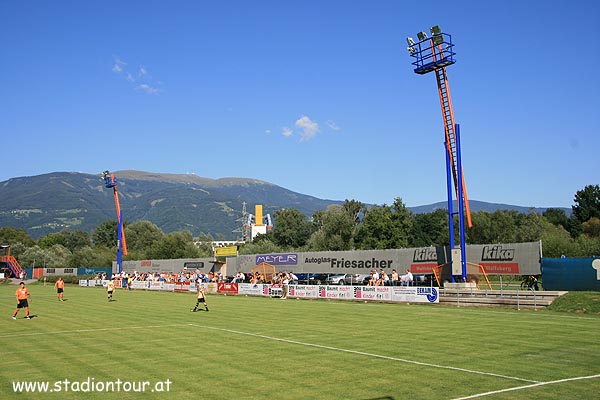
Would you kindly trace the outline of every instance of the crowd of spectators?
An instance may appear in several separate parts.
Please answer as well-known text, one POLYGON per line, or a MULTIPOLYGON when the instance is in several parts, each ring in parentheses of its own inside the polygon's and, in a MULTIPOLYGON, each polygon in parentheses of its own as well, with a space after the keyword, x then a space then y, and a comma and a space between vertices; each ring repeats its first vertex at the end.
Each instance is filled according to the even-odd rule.
MULTIPOLYGON (((150 281, 170 283, 187 283, 191 282, 210 283, 212 282, 217 283, 223 282, 260 284, 264 283, 294 285, 298 284, 298 277, 292 272, 281 272, 267 275, 257 272, 247 273, 239 272, 234 276, 229 278, 218 272, 214 272, 204 273, 198 270, 192 271, 185 269, 178 273, 141 272, 125 273, 127 272, 115 273, 109 278, 106 273, 98 273, 94 279, 105 280, 110 279, 120 282, 127 282, 127 286, 130 287, 133 281, 150 281)), ((414 285, 414 279, 412 273, 407 269, 405 275, 399 275, 394 268, 389 276, 385 270, 376 271, 375 269, 370 271, 370 278, 368 282, 368 286, 409 286, 414 285)))
POLYGON ((139 272, 135 271, 131 273, 124 272, 118 273, 113 273, 109 279, 105 272, 96 274, 95 280, 106 280, 108 279, 122 282, 127 281, 129 285, 134 281, 149 281, 171 283, 182 283, 197 282, 208 283, 213 282, 217 283, 226 281, 226 277, 219 272, 215 272, 203 273, 199 270, 191 271, 185 269, 178 273, 168 272, 156 273, 148 272, 139 272))
POLYGON ((386 271, 382 269, 379 271, 372 269, 370 273, 371 276, 368 283, 368 286, 409 286, 414 285, 414 278, 412 274, 409 269, 406 269, 406 273, 403 275, 399 275, 395 268, 389 276, 386 271))

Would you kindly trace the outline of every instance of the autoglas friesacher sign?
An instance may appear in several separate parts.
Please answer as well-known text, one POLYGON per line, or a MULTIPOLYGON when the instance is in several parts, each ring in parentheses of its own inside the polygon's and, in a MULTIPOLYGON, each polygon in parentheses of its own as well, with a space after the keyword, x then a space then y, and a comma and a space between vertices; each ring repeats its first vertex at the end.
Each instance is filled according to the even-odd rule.
MULTIPOLYGON (((371 269, 384 270, 389 273, 394 269, 402 274, 407 268, 414 274, 431 274, 434 267, 445 265, 450 262, 450 247, 432 247, 379 250, 365 250, 347 251, 282 253, 251 255, 243 255, 227 258, 227 271, 229 275, 239 272, 250 272, 253 267, 265 263, 275 266, 278 271, 291 271, 295 273, 327 273, 331 274, 344 273, 369 273, 371 269)), ((541 242, 477 245, 466 245, 466 258, 468 265, 468 273, 480 273, 479 266, 483 267, 486 273, 492 275, 537 275, 541 273, 541 259, 542 255, 541 242)))

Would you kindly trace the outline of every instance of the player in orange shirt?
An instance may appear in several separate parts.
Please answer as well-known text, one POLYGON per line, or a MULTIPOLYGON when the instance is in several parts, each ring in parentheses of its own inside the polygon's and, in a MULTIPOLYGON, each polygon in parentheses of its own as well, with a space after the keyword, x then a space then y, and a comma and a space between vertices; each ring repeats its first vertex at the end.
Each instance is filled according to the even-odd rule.
POLYGON ((16 316, 21 308, 25 308, 26 315, 25 319, 31 319, 29 314, 28 299, 31 299, 29 290, 25 286, 25 282, 20 282, 19 288, 17 289, 15 293, 17 301, 17 307, 14 312, 12 318, 14 320, 16 320, 16 316))
POLYGON ((54 286, 57 291, 58 300, 61 301, 63 301, 64 283, 64 279, 63 281, 62 277, 59 277, 54 286))

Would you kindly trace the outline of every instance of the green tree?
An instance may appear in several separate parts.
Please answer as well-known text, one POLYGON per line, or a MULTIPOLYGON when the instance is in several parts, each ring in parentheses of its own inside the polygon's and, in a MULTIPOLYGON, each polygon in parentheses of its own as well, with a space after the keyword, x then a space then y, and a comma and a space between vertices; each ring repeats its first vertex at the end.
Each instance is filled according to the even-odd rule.
POLYGON ((197 239, 196 244, 200 254, 200 257, 209 257, 213 254, 212 246, 213 238, 210 234, 200 233, 197 239))
POLYGON ((361 202, 354 200, 350 200, 346 199, 343 205, 343 209, 354 219, 355 225, 359 224, 361 219, 365 214, 367 210, 365 205, 361 202))
MULTIPOLYGON (((243 255, 263 254, 280 253, 284 251, 272 241, 267 239, 261 239, 263 240, 249 242, 242 245, 239 249, 238 254, 243 255)), ((259 235, 262 236, 267 236, 265 235, 259 235)))
POLYGON ((100 248, 96 249, 86 246, 75 251, 66 261, 66 265, 71 268, 104 268, 111 267, 113 258, 112 252, 109 252, 105 249, 100 248))
MULTIPOLYGON (((126 243, 128 251, 140 252, 142 253, 151 248, 156 243, 163 239, 164 235, 163 231, 157 226, 149 221, 143 220, 141 221, 137 221, 127 225, 125 229, 126 243)), ((116 233, 114 237, 116 240, 116 233)), ((116 228, 116 221, 115 226, 116 228)))
POLYGON ((55 232, 42 237, 38 240, 38 244, 43 248, 49 249, 54 245, 58 244, 67 247, 67 239, 64 235, 59 232, 55 232))
POLYGON ((576 192, 574 199, 575 205, 572 205, 573 215, 580 224, 585 222, 593 217, 600 218, 600 185, 588 185, 583 189, 576 192))
POLYGON ((575 256, 575 244, 574 240, 566 230, 561 226, 555 225, 549 222, 545 222, 542 237, 542 253, 544 257, 557 258, 564 256, 571 257, 575 256))
POLYGON ((410 236, 409 245, 411 247, 442 246, 450 244, 449 243, 448 211, 444 209, 437 209, 431 213, 413 214, 412 219, 413 223, 410 236))
POLYGON ((37 245, 33 245, 35 246, 30 247, 23 251, 18 260, 22 267, 45 267, 46 263, 46 258, 48 257, 49 249, 45 249, 37 245))
POLYGON ((67 262, 72 253, 67 248, 60 244, 56 244, 46 251, 46 255, 45 264, 46 268, 63 268, 67 266, 67 262))
POLYGON ((354 216, 349 214, 342 206, 336 205, 331 205, 325 212, 319 213, 317 217, 321 224, 320 228, 312 234, 307 244, 309 249, 317 251, 322 251, 327 250, 334 251, 349 250, 353 248, 353 239, 355 224, 354 216))
POLYGON ((542 236, 544 228, 544 217, 534 212, 531 212, 527 214, 518 214, 515 216, 516 220, 516 225, 515 242, 531 242, 540 240, 542 236))
POLYGON ((590 237, 585 234, 583 234, 575 240, 578 250, 578 257, 591 257, 600 255, 600 237, 590 237))
POLYGON ((600 238, 600 218, 595 217, 591 217, 587 222, 582 223, 582 230, 583 234, 590 238, 600 238))
POLYGON ((305 246, 312 232, 312 225, 308 220, 306 216, 296 209, 283 209, 275 212, 274 217, 275 224, 272 233, 273 242, 278 246, 282 248, 299 248, 305 246))
POLYGON ((0 245, 7 245, 11 246, 11 256, 12 254, 12 246, 18 242, 19 242, 27 247, 34 246, 35 242, 27 233, 24 229, 17 228, 11 227, 0 227, 0 245))
POLYGON ((92 235, 92 240, 95 247, 116 248, 117 244, 118 228, 118 224, 116 220, 110 220, 103 222, 97 226, 92 235))
POLYGON ((549 208, 544 211, 542 215, 551 223, 558 226, 562 226, 563 228, 568 229, 568 218, 564 210, 555 208, 549 208))
POLYGON ((165 235, 161 240, 153 245, 147 252, 148 258, 155 259, 170 259, 193 258, 199 258, 200 253, 194 242, 191 232, 186 230, 184 231, 176 232, 165 235))
POLYGON ((72 231, 67 228, 60 232, 52 233, 40 238, 38 242, 42 248, 50 248, 54 245, 59 244, 67 248, 72 252, 76 250, 90 245, 90 238, 88 233, 81 230, 72 231))
POLYGON ((474 244, 512 243, 517 242, 517 227, 516 220, 519 214, 517 211, 509 210, 498 210, 493 213, 485 211, 480 211, 472 213, 473 226, 467 232, 467 242, 474 244))
POLYGON ((72 252, 82 248, 89 247, 91 244, 91 239, 89 233, 85 231, 81 230, 77 230, 68 233, 68 244, 67 248, 72 251, 72 252))
POLYGON ((396 198, 392 206, 384 205, 380 207, 376 206, 367 211, 362 224, 359 229, 356 236, 356 242, 357 248, 364 249, 394 249, 407 247, 409 243, 409 238, 413 228, 412 214, 406 207, 400 198, 396 198))

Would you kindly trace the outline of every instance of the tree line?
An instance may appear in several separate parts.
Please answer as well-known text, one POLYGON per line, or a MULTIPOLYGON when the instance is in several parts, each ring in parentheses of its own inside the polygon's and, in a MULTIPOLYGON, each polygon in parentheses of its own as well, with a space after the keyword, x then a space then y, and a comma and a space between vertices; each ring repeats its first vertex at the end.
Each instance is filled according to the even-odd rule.
MULTIPOLYGON (((256 254, 310 251, 329 251, 387 249, 449 245, 448 212, 441 208, 430 213, 416 214, 411 212, 399 197, 390 205, 385 204, 368 207, 355 200, 347 200, 341 205, 333 205, 308 217, 295 209, 282 209, 274 213, 274 229, 239 246, 239 254, 256 254)), ((466 241, 470 244, 487 244, 528 242, 542 240, 543 257, 590 257, 600 255, 600 185, 589 185, 576 193, 570 217, 561 209, 549 208, 542 214, 532 212, 527 214, 508 210, 472 212, 473 227, 466 229, 466 241)), ((23 267, 69 268, 92 267, 110 267, 115 259, 117 236, 117 221, 104 221, 90 234, 86 231, 66 229, 34 240, 22 229, 11 227, 0 227, 0 244, 9 245, 11 253, 23 267)), ((143 220, 124 224, 128 253, 123 260, 167 259, 212 257, 211 241, 225 238, 202 233, 196 238, 187 230, 166 234, 152 222, 143 220)), ((458 221, 454 222, 455 237, 458 237, 458 221)))

